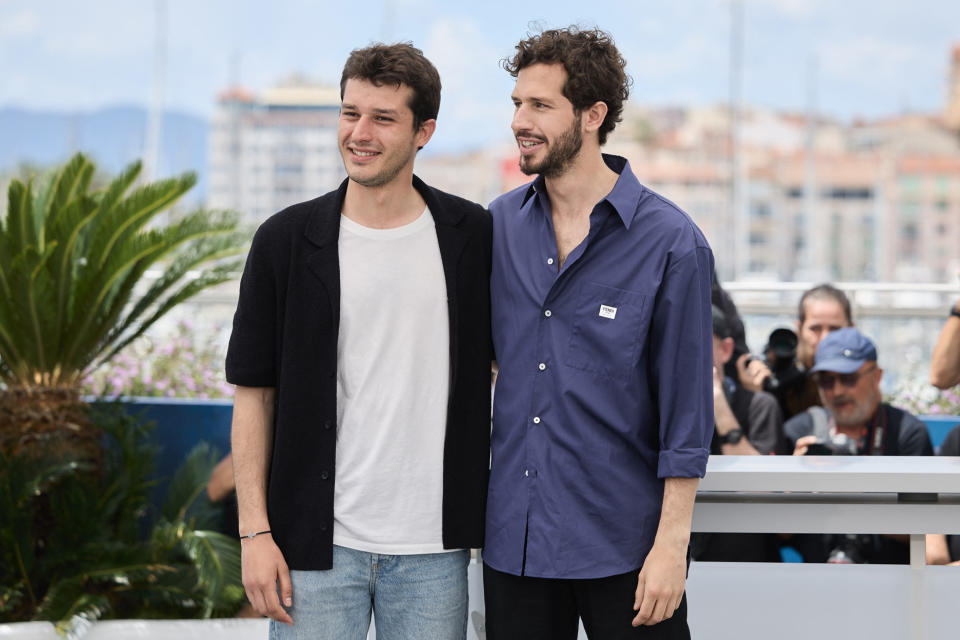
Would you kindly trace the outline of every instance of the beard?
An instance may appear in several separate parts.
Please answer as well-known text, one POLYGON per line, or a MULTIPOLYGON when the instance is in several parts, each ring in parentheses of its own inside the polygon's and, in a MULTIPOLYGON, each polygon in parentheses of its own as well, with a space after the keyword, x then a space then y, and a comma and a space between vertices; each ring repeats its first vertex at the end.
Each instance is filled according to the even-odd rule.
POLYGON ((539 174, 547 178, 554 178, 563 174, 569 167, 580 151, 582 144, 582 135, 580 128, 579 118, 575 117, 570 127, 559 135, 552 143, 548 143, 545 157, 538 163, 528 156, 520 156, 520 170, 527 175, 539 174))
POLYGON ((861 425, 871 418, 879 405, 881 399, 879 391, 873 391, 869 397, 857 404, 856 398, 848 395, 839 395, 834 397, 828 406, 838 426, 852 427, 861 425), (839 403, 844 405, 838 408, 839 403))
POLYGON ((352 166, 348 161, 349 153, 344 143, 341 147, 341 153, 345 169, 350 180, 365 187, 380 187, 388 184, 395 179, 416 154, 416 145, 412 143, 409 149, 401 149, 383 150, 382 163, 380 170, 372 174, 364 175, 366 169, 359 169, 352 166))

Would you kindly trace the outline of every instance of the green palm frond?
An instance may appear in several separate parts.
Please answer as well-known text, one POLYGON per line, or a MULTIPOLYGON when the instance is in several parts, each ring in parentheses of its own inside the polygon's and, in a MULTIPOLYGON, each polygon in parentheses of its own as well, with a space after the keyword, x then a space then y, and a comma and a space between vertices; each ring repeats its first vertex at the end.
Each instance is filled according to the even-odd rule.
POLYGON ((236 595, 224 589, 229 585, 238 585, 241 581, 241 563, 239 541, 217 532, 190 530, 181 537, 182 546, 196 570, 198 587, 204 595, 204 617, 209 617, 215 609, 230 605, 230 600, 236 595))
MULTIPOLYGON (((124 592, 163 588, 165 575, 183 573, 184 567, 169 563, 137 563, 126 565, 97 567, 66 579, 59 580, 49 589, 43 602, 36 611, 34 619, 54 622, 59 633, 68 635, 79 626, 86 626, 116 609, 114 603, 124 592)), ((179 577, 176 585, 170 588, 181 590, 179 577)))
POLYGON ((92 624, 103 617, 110 609, 110 603, 107 597, 101 594, 81 593, 70 604, 67 614, 55 622, 55 631, 60 635, 68 640, 75 640, 83 637, 92 624))
POLYGON ((170 209, 197 181, 193 173, 134 187, 141 165, 133 163, 101 190, 90 191, 95 165, 79 153, 57 171, 33 184, 12 180, 8 190, 8 213, 0 228, 0 380, 10 385, 74 385, 92 367, 105 361, 180 302, 203 289, 236 276, 241 264, 229 259, 241 252, 246 239, 237 231, 235 214, 197 210, 173 222, 158 222, 157 215, 170 209), (148 269, 160 269, 161 277, 149 286, 141 286, 148 269))
MULTIPOLYGON (((65 613, 57 618, 47 614, 38 614, 35 619, 53 621, 55 630, 60 636, 71 640, 83 637, 92 624, 101 618, 109 609, 109 601, 103 594, 91 594, 84 591, 78 584, 73 592, 62 588, 57 595, 57 601, 53 604, 58 605, 65 613)), ((57 608, 50 606, 51 610, 57 610, 57 608)))
POLYGON ((24 185, 21 181, 13 180, 8 189, 8 206, 6 223, 3 229, 6 240, 2 247, 7 251, 3 251, 0 255, 12 256, 20 253, 27 247, 35 244, 37 231, 34 225, 33 207, 34 199, 31 181, 24 185))
POLYGON ((205 490, 213 469, 219 461, 221 455, 206 443, 202 442, 193 448, 175 473, 168 486, 165 500, 161 510, 162 517, 168 522, 174 523, 184 521, 188 511, 195 501, 205 490))
POLYGON ((88 190, 95 170, 94 164, 79 153, 74 155, 57 175, 57 178, 52 186, 53 190, 52 196, 48 202, 48 208, 45 218, 47 224, 53 223, 75 198, 84 196, 88 190))
POLYGON ((104 224, 98 225, 95 236, 92 238, 89 255, 96 268, 103 268, 118 246, 122 246, 126 241, 147 225, 156 214, 171 206, 196 183, 196 175, 189 173, 180 177, 159 181, 136 188, 130 195, 114 204, 103 220, 104 224))
POLYGON ((11 615, 20 604, 25 596, 26 588, 25 582, 23 580, 4 586, 0 586, 0 622, 5 622, 13 618, 11 615))

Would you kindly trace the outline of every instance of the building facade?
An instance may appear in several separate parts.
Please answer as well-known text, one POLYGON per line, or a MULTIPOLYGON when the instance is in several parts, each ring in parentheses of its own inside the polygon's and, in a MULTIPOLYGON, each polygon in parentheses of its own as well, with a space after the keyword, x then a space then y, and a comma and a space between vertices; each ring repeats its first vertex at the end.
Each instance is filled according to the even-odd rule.
POLYGON ((221 95, 212 123, 209 141, 208 166, 209 186, 208 205, 213 208, 228 208, 241 212, 244 222, 255 225, 289 205, 316 197, 336 187, 345 176, 337 145, 336 132, 340 101, 339 88, 312 84, 295 78, 258 96, 241 89, 230 89, 221 95))

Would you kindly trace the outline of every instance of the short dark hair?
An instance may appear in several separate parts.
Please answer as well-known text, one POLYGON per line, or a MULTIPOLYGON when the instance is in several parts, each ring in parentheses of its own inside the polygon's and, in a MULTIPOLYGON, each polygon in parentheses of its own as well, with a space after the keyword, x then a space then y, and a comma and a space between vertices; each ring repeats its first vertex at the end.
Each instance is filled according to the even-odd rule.
POLYGON ((722 309, 716 305, 712 305, 712 312, 713 334, 717 337, 721 339, 732 337, 732 332, 722 309))
POLYGON ((564 29, 551 29, 529 37, 516 45, 516 53, 513 58, 502 60, 503 68, 515 78, 522 69, 535 64, 562 64, 567 74, 567 79, 563 88, 563 94, 573 105, 575 112, 579 113, 599 101, 604 102, 609 110, 598 131, 599 143, 604 145, 608 135, 622 119, 623 106, 629 95, 629 90, 632 80, 624 71, 626 62, 617 49, 610 35, 599 29, 581 29, 575 25, 564 29))
POLYGON ((851 304, 849 299, 843 291, 828 283, 823 283, 812 288, 804 292, 799 302, 798 309, 798 316, 801 327, 805 320, 806 312, 805 305, 808 300, 832 300, 843 308, 848 324, 852 325, 853 323, 851 304))
POLYGON ((422 51, 408 42, 392 44, 376 43, 364 48, 353 50, 345 63, 340 80, 340 95, 342 101, 346 84, 349 79, 366 80, 377 86, 388 85, 408 85, 412 90, 412 95, 408 104, 414 116, 414 129, 418 129, 423 122, 437 118, 439 110, 441 93, 441 83, 439 73, 432 63, 424 56, 422 51))

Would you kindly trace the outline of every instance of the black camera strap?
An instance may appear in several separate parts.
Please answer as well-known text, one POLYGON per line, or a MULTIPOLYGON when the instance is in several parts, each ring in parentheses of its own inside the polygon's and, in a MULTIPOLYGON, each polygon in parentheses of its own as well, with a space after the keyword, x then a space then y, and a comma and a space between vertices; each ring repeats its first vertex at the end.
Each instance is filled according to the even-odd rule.
POLYGON ((863 429, 860 442, 860 451, 865 451, 870 455, 885 455, 884 439, 887 429, 887 417, 884 405, 880 403, 874 416, 863 429))

